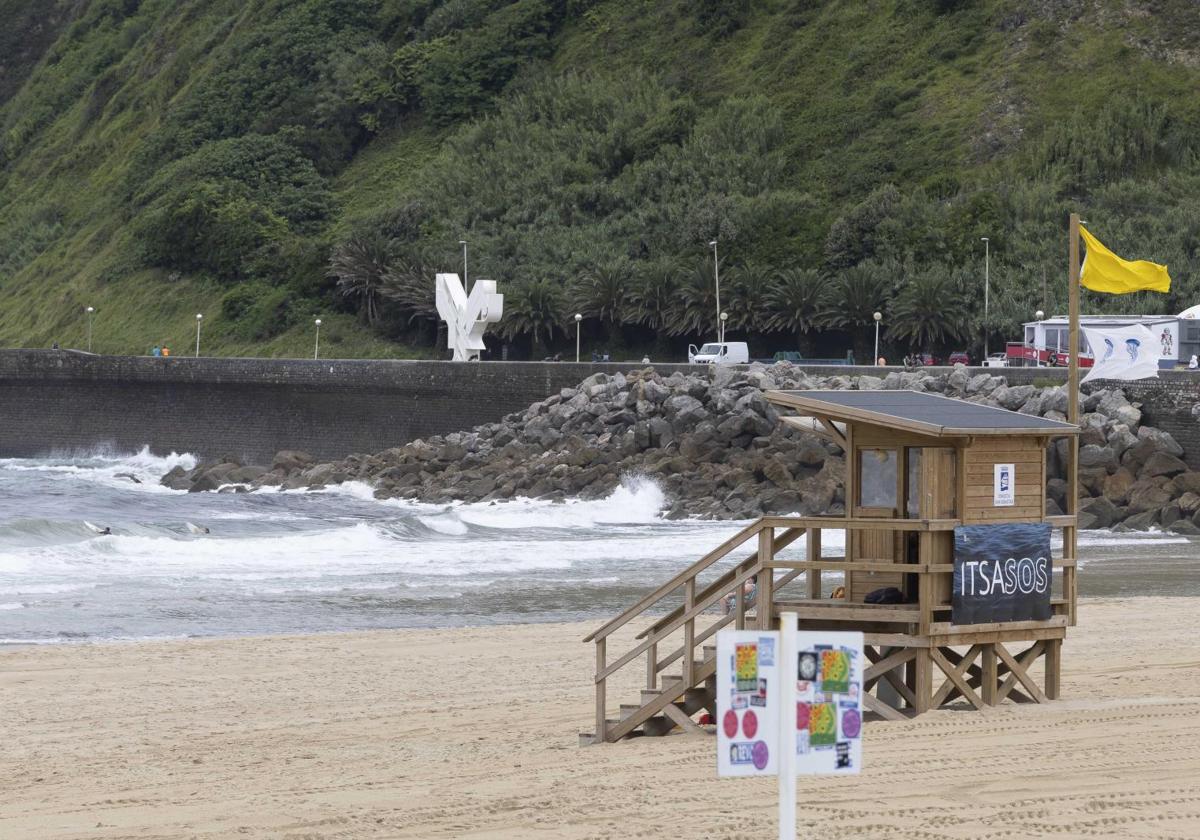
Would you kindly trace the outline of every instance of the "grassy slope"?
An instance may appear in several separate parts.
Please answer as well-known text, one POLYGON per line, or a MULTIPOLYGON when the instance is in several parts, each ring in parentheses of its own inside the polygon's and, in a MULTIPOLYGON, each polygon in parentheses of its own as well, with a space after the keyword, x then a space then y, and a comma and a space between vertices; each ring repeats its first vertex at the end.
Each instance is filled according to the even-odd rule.
MULTIPOLYGON (((635 68, 660 74, 692 90, 702 107, 724 98, 763 92, 784 112, 792 138, 793 184, 817 197, 819 208, 788 247, 819 252, 830 221, 882 181, 935 192, 1002 181, 1010 171, 996 161, 1020 161, 1020 145, 1078 107, 1095 107, 1115 92, 1148 90, 1190 112, 1199 74, 1186 49, 1200 29, 1187 2, 1160 2, 1155 16, 1124 13, 1125 2, 1075 3, 1081 15, 1005 28, 1002 23, 1033 4, 1008 0, 969 3, 955 15, 935 16, 924 1, 800 3, 761 0, 743 27, 722 40, 701 32, 676 4, 643 0, 596 3, 584 17, 567 25, 551 63, 552 71, 635 68)), ((164 339, 178 350, 194 342, 194 313, 206 312, 205 349, 222 354, 306 355, 311 347, 311 317, 269 343, 252 345, 222 327, 218 303, 225 289, 196 278, 167 279, 159 272, 137 268, 115 195, 137 142, 176 96, 223 61, 222 39, 237 28, 257 25, 258 2, 159 2, 153 27, 124 34, 127 49, 110 67, 121 81, 98 120, 89 111, 91 79, 78 80, 77 91, 0 178, 0 250, 29 244, 21 230, 46 215, 60 221, 61 231, 39 256, 0 282, 0 345, 84 344, 84 306, 97 307, 95 346, 104 352, 139 352, 164 339)), ((445 132, 413 123, 376 137, 337 178, 333 186, 340 211, 332 234, 418 190, 423 167, 436 156, 445 132)), ((348 317, 313 311, 327 320, 331 352, 347 356, 407 355, 407 349, 376 339, 348 317)), ((12 103, 19 108, 34 102, 46 89, 27 83, 12 103)))

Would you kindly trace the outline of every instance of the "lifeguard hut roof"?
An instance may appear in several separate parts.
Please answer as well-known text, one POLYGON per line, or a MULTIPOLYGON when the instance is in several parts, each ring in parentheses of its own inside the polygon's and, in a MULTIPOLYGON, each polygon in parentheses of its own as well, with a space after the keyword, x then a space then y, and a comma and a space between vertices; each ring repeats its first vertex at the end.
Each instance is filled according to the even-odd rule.
POLYGON ((899 429, 936 437, 991 435, 1024 435, 1050 437, 1077 435, 1080 429, 1072 424, 968 402, 939 395, 905 390, 809 390, 805 391, 769 391, 765 397, 774 404, 791 408, 804 415, 852 423, 863 423, 899 429))

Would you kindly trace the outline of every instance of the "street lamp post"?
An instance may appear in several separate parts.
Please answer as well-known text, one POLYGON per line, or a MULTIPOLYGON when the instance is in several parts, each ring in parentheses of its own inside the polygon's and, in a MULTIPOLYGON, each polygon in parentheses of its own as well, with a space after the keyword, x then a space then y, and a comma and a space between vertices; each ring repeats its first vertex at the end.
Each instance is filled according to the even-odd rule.
POLYGON ((984 310, 984 357, 988 358, 989 317, 988 313, 989 309, 989 295, 990 279, 989 275, 990 249, 989 237, 981 237, 981 241, 985 243, 985 287, 984 310))
MULTIPOLYGON (((1035 335, 1033 343, 1033 347, 1035 354, 1035 367, 1040 367, 1040 351, 1037 346, 1037 336, 1035 335)), ((1035 319, 1038 323, 1039 331, 1041 330, 1042 325, 1041 323, 1045 316, 1043 311, 1039 309, 1035 313, 1035 319)), ((1045 344, 1044 337, 1043 339, 1043 345, 1045 344)))
POLYGON ((468 283, 468 264, 467 241, 465 240, 459 240, 459 244, 462 246, 463 252, 463 284, 464 290, 469 296, 470 290, 468 283))
POLYGON ((873 317, 875 324, 874 363, 877 367, 879 363, 879 329, 882 316, 881 312, 875 310, 873 317))
POLYGON ((319 317, 314 321, 315 327, 314 354, 314 360, 318 358, 319 354, 319 334, 322 321, 319 317))
POLYGON ((720 312, 720 320, 719 341, 723 344, 725 341, 726 324, 728 317, 728 312, 720 312))
POLYGON ((714 275, 716 306, 716 311, 718 319, 718 340, 723 341, 721 334, 721 325, 720 318, 721 312, 720 297, 719 274, 718 243, 716 238, 708 243, 712 247, 714 256, 714 275))
POLYGON ((200 347, 201 327, 203 316, 201 313, 196 313, 196 340, 195 357, 199 358, 200 347))
POLYGON ((580 362, 580 335, 582 316, 580 313, 576 313, 574 317, 576 324, 577 341, 576 342, 576 362, 580 362))
POLYGON ((93 306, 87 306, 86 311, 88 317, 87 328, 87 339, 88 353, 92 352, 92 341, 93 327, 92 323, 95 310, 93 306))

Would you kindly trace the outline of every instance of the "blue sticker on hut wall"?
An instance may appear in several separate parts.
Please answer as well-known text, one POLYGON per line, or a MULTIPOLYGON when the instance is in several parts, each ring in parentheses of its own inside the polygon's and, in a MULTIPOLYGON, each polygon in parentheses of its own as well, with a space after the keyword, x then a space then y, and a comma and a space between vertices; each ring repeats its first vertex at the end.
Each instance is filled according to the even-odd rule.
POLYGON ((1049 619, 1052 575, 1050 543, 1050 525, 1043 523, 956 526, 952 604, 952 623, 957 625, 1049 619))

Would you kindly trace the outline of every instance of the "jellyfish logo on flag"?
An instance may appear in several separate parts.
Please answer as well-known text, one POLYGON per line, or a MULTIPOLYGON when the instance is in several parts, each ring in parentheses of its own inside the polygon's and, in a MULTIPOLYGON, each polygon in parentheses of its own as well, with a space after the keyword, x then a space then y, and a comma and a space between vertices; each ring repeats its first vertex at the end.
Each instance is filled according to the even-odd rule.
POLYGON ((1115 348, 1113 343, 1109 338, 1104 338, 1105 352, 1101 360, 1102 363, 1107 361, 1112 357, 1115 348))
POLYGON ((1141 341, 1137 339, 1130 338, 1125 340, 1126 349, 1132 362, 1136 362, 1138 358, 1141 341))

